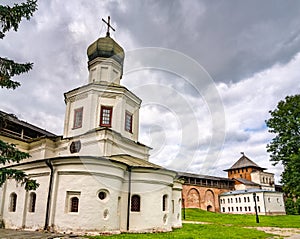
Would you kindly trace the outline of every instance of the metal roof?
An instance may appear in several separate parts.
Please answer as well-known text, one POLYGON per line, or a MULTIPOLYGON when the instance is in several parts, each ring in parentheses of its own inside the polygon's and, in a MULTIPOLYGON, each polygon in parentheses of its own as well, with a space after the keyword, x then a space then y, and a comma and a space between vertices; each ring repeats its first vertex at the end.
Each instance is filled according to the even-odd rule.
POLYGON ((254 162, 244 155, 238 160, 238 161, 231 166, 232 167, 223 171, 227 171, 235 169, 248 168, 250 167, 259 169, 264 170, 267 168, 263 168, 259 166, 254 162))

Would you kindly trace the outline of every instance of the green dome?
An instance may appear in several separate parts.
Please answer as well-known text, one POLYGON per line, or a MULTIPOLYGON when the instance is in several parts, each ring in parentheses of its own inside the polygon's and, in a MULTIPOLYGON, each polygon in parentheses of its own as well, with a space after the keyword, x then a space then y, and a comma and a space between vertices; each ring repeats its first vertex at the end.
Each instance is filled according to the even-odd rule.
POLYGON ((112 58, 122 65, 123 65, 124 59, 124 51, 122 47, 111 38, 107 36, 105 37, 100 38, 90 45, 87 50, 87 53, 89 61, 91 61, 97 57, 112 58))

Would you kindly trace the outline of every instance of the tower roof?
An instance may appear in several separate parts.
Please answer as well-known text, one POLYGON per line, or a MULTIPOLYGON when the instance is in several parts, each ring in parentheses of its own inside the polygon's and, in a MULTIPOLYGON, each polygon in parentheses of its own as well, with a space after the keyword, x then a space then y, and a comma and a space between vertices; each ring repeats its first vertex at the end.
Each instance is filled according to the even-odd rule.
POLYGON ((235 169, 248 168, 249 168, 249 167, 258 169, 263 170, 267 169, 266 168, 262 168, 243 154, 241 158, 235 163, 231 166, 232 167, 223 171, 227 171, 235 169))
POLYGON ((107 36, 106 37, 102 37, 98 39, 89 46, 87 50, 87 53, 89 61, 91 61, 96 58, 99 57, 107 58, 111 58, 115 60, 120 64, 123 65, 125 55, 124 52, 123 48, 115 41, 114 41, 111 37, 107 36))

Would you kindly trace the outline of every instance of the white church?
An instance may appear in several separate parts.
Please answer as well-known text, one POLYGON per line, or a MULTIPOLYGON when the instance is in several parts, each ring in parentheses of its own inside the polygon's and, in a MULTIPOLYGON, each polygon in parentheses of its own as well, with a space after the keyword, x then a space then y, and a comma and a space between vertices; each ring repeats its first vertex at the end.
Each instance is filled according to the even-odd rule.
POLYGON ((181 196, 182 184, 176 180, 176 172, 163 168, 148 161, 150 148, 138 141, 140 98, 120 84, 122 77, 124 57, 124 51, 120 45, 112 39, 107 30, 107 35, 93 42, 87 49, 89 75, 87 84, 64 94, 66 106, 63 136, 58 136, 21 120, 12 115, 6 114, 7 126, 1 129, 0 139, 14 144, 21 150, 29 153, 31 157, 15 165, 4 166, 24 170, 32 179, 36 179, 40 186, 36 191, 27 191, 13 180, 8 180, 0 189, 0 220, 6 228, 35 230, 44 229, 67 233, 106 232, 116 233, 123 232, 137 232, 170 231, 174 228, 182 226, 181 217, 181 196))

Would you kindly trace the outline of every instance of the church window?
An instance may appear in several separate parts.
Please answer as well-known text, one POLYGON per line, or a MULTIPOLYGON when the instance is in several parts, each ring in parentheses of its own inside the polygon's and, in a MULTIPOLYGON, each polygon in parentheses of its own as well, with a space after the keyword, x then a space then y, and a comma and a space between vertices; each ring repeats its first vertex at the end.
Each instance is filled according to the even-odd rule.
POLYGON ((131 200, 131 211, 134 212, 140 212, 140 196, 138 195, 132 195, 131 200))
POLYGON ((17 194, 15 193, 11 193, 10 196, 10 201, 9 210, 10 212, 14 212, 16 211, 17 199, 17 194))
POLYGON ((162 211, 167 211, 167 205, 168 207, 167 203, 168 199, 168 195, 163 195, 162 202, 162 211))
POLYGON ((81 128, 82 127, 83 111, 83 107, 79 108, 74 110, 74 118, 73 129, 81 128))
POLYGON ((100 126, 111 127, 112 115, 113 108, 111 107, 105 106, 101 106, 100 122, 100 126))
POLYGON ((132 133, 132 127, 133 115, 127 111, 125 113, 125 130, 131 133, 132 133))
POLYGON ((36 193, 32 192, 31 192, 29 196, 29 212, 35 212, 36 202, 36 193))
MULTIPOLYGON (((174 215, 175 208, 174 204, 174 200, 172 200, 172 212, 174 215)), ((278 200, 278 199, 277 198, 277 200, 278 200)))
POLYGON ((100 200, 104 200, 108 199, 109 193, 107 190, 103 189, 101 189, 98 193, 98 197, 100 200))
POLYGON ((101 193, 100 191, 98 195, 99 199, 104 200, 106 197, 106 193, 102 191, 101 193))
POLYGON ((79 202, 79 201, 78 197, 72 197, 70 200, 70 212, 78 212, 79 202))

